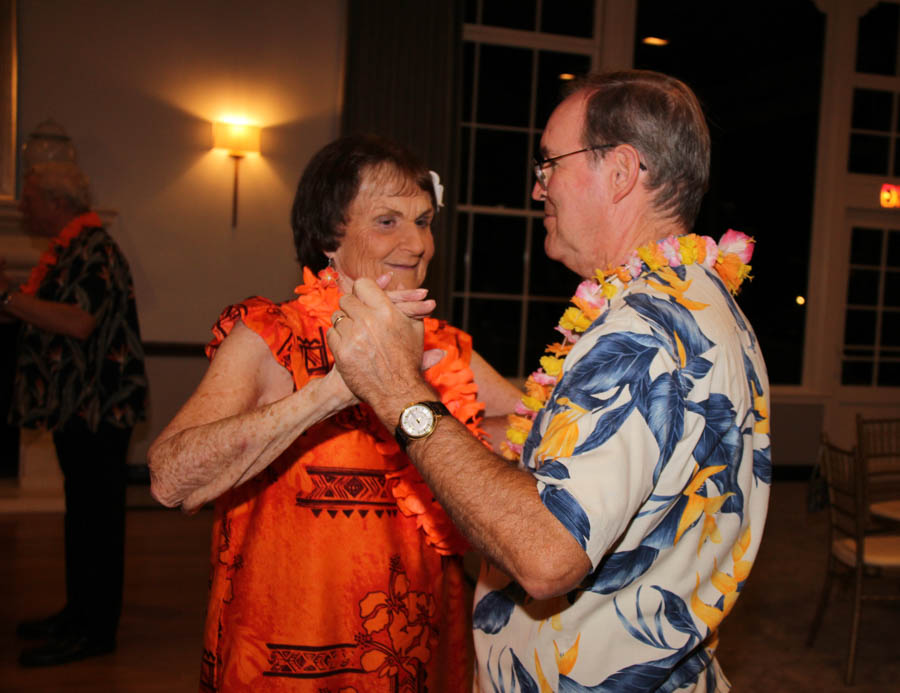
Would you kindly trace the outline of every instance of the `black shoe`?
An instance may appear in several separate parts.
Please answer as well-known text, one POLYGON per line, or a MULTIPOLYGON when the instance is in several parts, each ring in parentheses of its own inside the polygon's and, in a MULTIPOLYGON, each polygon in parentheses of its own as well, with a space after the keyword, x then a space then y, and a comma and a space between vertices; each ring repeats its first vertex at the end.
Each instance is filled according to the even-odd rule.
POLYGON ((38 667, 59 665, 113 652, 116 648, 115 639, 99 639, 83 634, 74 634, 51 640, 44 645, 24 650, 19 657, 19 664, 24 667, 38 667))
POLYGON ((43 619, 36 619, 24 621, 18 624, 16 629, 16 633, 18 637, 29 640, 59 638, 63 637, 70 629, 72 620, 65 608, 59 612, 43 619))

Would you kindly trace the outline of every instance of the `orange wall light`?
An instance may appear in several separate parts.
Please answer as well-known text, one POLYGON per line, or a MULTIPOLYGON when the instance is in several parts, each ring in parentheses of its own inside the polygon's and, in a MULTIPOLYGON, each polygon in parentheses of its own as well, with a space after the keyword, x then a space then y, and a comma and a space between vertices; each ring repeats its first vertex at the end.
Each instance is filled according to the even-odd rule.
POLYGON ((260 128, 254 125, 224 122, 214 122, 213 127, 213 134, 214 148, 227 150, 234 163, 233 203, 232 208, 232 227, 236 226, 237 218, 238 196, 239 164, 241 159, 248 154, 259 153, 260 149, 260 128))
POLYGON ((886 183, 882 185, 880 195, 880 205, 884 208, 896 208, 900 207, 900 186, 886 183))

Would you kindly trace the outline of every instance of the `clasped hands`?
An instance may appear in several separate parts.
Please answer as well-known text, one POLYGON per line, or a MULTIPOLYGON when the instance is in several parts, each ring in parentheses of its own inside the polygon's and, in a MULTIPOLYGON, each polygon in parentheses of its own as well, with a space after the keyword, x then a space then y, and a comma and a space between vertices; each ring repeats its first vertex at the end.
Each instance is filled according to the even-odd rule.
POLYGON ((383 287, 390 281, 390 274, 374 280, 363 278, 355 281, 351 292, 340 299, 340 309, 333 314, 333 325, 326 335, 328 345, 335 359, 336 366, 327 376, 340 380, 353 398, 347 405, 363 400, 378 408, 377 404, 382 398, 412 390, 422 383, 421 372, 434 365, 443 358, 445 352, 435 349, 423 353, 424 331, 423 319, 435 309, 435 301, 426 298, 427 289, 384 291, 383 287))

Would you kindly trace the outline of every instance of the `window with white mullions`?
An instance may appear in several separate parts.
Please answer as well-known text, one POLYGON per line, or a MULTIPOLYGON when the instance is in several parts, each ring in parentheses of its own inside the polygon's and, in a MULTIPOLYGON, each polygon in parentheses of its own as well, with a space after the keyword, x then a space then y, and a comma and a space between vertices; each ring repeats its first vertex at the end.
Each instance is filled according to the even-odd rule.
POLYGON ((891 387, 900 386, 900 230, 854 226, 852 230, 843 347, 841 381, 843 385, 853 385, 891 387))
POLYGON ((557 102, 567 79, 590 71, 597 48, 594 0, 578 0, 561 4, 539 0, 470 0, 466 5, 463 52, 463 85, 460 142, 460 173, 452 282, 453 322, 473 335, 475 348, 505 376, 522 377, 531 370, 555 334, 552 330, 580 279, 576 275, 545 257, 542 205, 530 199, 534 183, 531 162, 538 151, 542 128, 557 102))

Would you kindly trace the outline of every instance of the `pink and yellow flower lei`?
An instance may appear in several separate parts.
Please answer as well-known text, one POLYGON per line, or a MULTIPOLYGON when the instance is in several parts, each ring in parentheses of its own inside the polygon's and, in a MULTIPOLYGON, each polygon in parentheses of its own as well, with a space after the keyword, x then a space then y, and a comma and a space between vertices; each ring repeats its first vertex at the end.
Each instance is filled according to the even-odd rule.
POLYGON ((647 274, 665 268, 698 263, 715 270, 732 295, 737 293, 744 279, 751 278, 749 262, 752 256, 755 239, 730 228, 717 243, 710 237, 693 234, 673 236, 641 246, 619 267, 595 271, 595 276, 581 283, 555 329, 563 335, 563 340, 548 346, 538 368, 526 380, 524 394, 513 413, 508 418, 507 440, 500 444, 503 456, 511 460, 520 459, 524 445, 538 412, 544 407, 561 375, 565 357, 583 333, 608 307, 609 302, 620 290, 615 280, 624 288, 631 282, 647 274))

